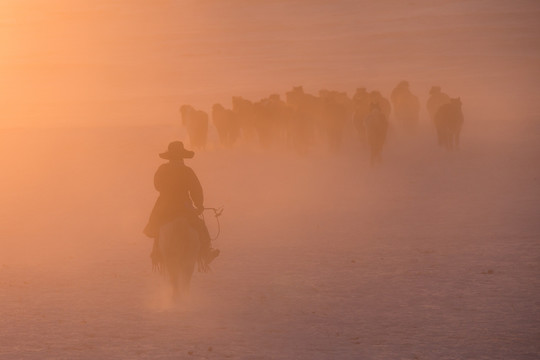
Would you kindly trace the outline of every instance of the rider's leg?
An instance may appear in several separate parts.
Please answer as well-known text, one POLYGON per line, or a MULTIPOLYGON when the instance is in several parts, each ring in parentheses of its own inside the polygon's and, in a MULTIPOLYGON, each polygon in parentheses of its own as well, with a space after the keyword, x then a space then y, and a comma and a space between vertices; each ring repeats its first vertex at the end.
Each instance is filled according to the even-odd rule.
POLYGON ((192 223, 195 228, 198 232, 200 240, 201 248, 201 253, 202 257, 206 260, 207 264, 209 264, 219 255, 220 251, 217 249, 212 248, 211 243, 211 238, 207 227, 204 220, 198 217, 193 217, 192 223))

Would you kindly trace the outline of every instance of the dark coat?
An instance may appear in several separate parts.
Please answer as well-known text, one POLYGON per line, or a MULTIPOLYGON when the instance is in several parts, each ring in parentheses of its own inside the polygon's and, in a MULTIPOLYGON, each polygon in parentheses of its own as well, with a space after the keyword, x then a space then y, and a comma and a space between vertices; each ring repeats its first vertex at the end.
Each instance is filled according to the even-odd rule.
POLYGON ((156 172, 154 178, 154 185, 160 194, 156 201, 150 216, 148 223, 143 231, 148 236, 154 238, 158 236, 161 225, 178 215, 184 215, 188 217, 194 215, 194 208, 202 208, 204 199, 202 187, 198 179, 193 170, 185 165, 180 161, 171 161, 160 166, 156 172))

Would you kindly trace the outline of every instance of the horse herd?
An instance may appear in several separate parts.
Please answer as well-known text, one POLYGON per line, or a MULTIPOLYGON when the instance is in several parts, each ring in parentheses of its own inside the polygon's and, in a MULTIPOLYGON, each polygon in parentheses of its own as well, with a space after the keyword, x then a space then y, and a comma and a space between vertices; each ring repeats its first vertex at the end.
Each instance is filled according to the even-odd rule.
MULTIPOLYGON (((368 92, 365 88, 358 88, 351 99, 345 92, 321 90, 318 96, 305 93, 301 85, 286 93, 286 100, 282 101, 277 93, 255 103, 240 97, 232 97, 232 109, 227 109, 220 104, 213 105, 211 116, 222 147, 234 147, 240 140, 259 143, 263 148, 270 148, 282 144, 300 153, 305 153, 318 143, 325 143, 331 151, 338 151, 342 146, 345 133, 350 130, 356 132, 357 137, 369 150, 372 165, 382 160, 382 152, 390 126, 399 127, 406 133, 414 133, 419 124, 421 106, 418 97, 412 93, 408 81, 402 81, 393 89, 389 101, 377 91, 368 92), (389 118, 392 113, 394 121, 390 123, 389 118)), ((177 218, 162 226, 159 235, 159 248, 163 261, 163 272, 168 276, 175 296, 186 295, 194 269, 199 249, 198 235, 183 218, 177 218)), ((432 86, 425 106, 436 131, 439 145, 451 150, 458 145, 463 119, 460 98, 451 98, 437 86, 432 86)), ((183 105, 180 109, 182 124, 187 130, 191 146, 203 150, 207 145, 210 115, 189 105, 183 105)))
MULTIPOLYGON (((270 148, 281 144, 300 153, 306 153, 318 143, 325 143, 329 150, 336 151, 340 149, 348 126, 354 128, 361 142, 365 143, 370 150, 372 163, 380 160, 389 126, 389 121, 392 111, 396 125, 411 133, 418 127, 421 107, 418 97, 412 93, 408 81, 401 81, 393 90, 389 100, 378 91, 368 91, 364 88, 358 88, 351 98, 345 92, 321 90, 317 96, 304 92, 303 87, 299 86, 286 93, 286 100, 282 100, 278 93, 254 102, 239 96, 233 96, 231 110, 220 104, 213 105, 211 115, 213 125, 217 131, 220 144, 224 147, 234 147, 240 139, 250 142, 257 142, 264 148, 270 148)), ((439 144, 451 150, 458 145, 463 118, 460 98, 452 99, 437 86, 432 86, 426 106, 437 133, 439 144)), ((186 129, 192 147, 203 150, 206 146, 208 137, 209 116, 206 112, 196 109, 190 105, 182 105, 180 109, 182 124, 186 129)))

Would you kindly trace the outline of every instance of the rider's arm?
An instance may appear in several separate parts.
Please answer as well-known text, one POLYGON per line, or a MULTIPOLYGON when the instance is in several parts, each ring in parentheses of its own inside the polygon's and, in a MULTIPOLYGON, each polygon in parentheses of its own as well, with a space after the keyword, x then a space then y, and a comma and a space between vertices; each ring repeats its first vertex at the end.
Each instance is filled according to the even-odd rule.
POLYGON ((154 186, 156 190, 160 192, 164 189, 165 185, 164 186, 165 180, 165 169, 164 165, 161 165, 156 172, 154 176, 154 186))
POLYGON ((189 190, 190 196, 194 204, 197 209, 202 210, 204 206, 203 207, 204 199, 203 190, 199 180, 191 168, 188 168, 189 186, 189 190))

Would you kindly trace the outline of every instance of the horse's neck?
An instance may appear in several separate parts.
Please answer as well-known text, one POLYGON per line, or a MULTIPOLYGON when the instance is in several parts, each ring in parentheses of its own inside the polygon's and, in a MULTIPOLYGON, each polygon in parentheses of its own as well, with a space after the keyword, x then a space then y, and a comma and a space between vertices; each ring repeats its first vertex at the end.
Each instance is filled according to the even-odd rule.
POLYGON ((382 116, 382 112, 379 110, 378 110, 374 109, 376 110, 371 110, 369 114, 368 113, 369 120, 373 121, 375 120, 379 120, 382 116))

